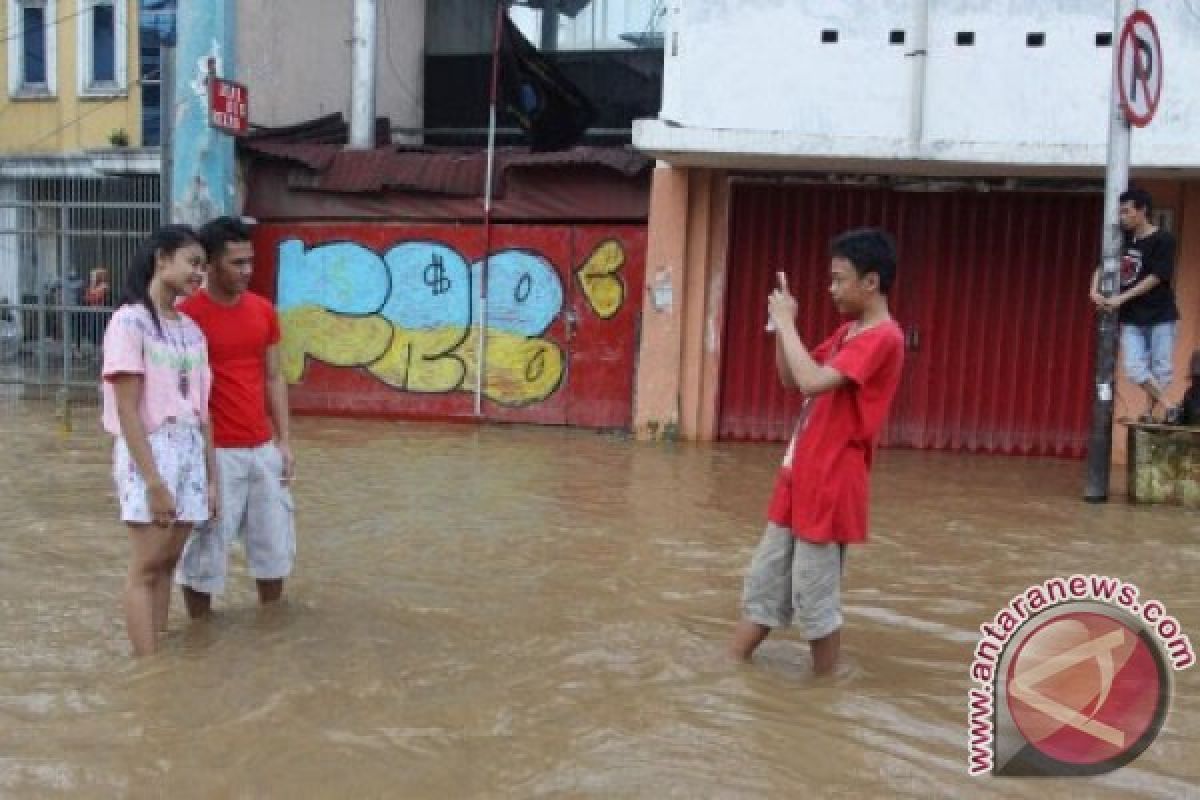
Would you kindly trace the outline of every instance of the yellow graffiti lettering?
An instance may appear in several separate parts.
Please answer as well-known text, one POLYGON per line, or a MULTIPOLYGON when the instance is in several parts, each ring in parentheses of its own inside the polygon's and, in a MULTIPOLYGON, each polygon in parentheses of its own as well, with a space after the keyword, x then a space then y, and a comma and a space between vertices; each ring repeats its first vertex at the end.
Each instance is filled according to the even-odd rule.
POLYGON ((394 327, 380 316, 357 317, 337 314, 316 306, 298 306, 280 314, 282 333, 280 351, 283 372, 286 380, 292 384, 300 383, 308 356, 334 366, 347 367, 368 365, 378 360, 388 351, 393 335, 394 327))
POLYGON ((442 393, 459 389, 464 381, 465 367, 458 357, 451 352, 462 339, 461 329, 449 328, 413 331, 395 327, 391 345, 379 360, 369 365, 368 370, 377 378, 390 386, 415 392, 442 393))
MULTIPOLYGON (((511 406, 521 406, 539 402, 553 394, 561 384, 564 374, 565 356, 559 345, 544 338, 527 338, 520 335, 489 329, 487 336, 486 359, 486 373, 483 390, 486 397, 495 402, 511 406)), ((477 379, 477 335, 473 330, 458 351, 466 368, 463 388, 472 389, 477 379)))
MULTIPOLYGON (((308 357, 337 367, 364 367, 381 382, 402 390, 425 393, 471 392, 477 384, 477 336, 473 329, 464 339, 461 329, 452 328, 412 331, 397 327, 378 315, 359 317, 336 314, 315 306, 301 306, 282 313, 282 365, 286 379, 293 384, 301 382, 308 357)), ((494 402, 512 406, 522 406, 543 401, 557 390, 564 378, 565 354, 554 341, 488 329, 484 394, 494 402)))
POLYGON ((576 273, 583 291, 592 310, 602 319, 611 319, 620 309, 625 299, 625 286, 618 273, 625 261, 625 253, 619 242, 614 240, 608 240, 598 246, 576 273))

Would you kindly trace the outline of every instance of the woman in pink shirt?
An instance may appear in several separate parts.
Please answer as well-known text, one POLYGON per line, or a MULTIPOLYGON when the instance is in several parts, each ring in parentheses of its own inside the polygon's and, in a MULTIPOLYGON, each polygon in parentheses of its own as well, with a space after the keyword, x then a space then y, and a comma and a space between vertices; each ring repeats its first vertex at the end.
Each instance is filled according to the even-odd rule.
POLYGON ((114 477, 132 552, 123 599, 128 633, 135 656, 155 652, 158 633, 165 629, 174 567, 193 525, 216 513, 214 457, 207 410, 211 381, 205 338, 197 325, 174 309, 177 299, 198 289, 205 271, 205 254, 193 231, 187 226, 173 225, 161 228, 140 248, 129 274, 122 303, 106 329, 103 350, 103 424, 114 437, 114 477))

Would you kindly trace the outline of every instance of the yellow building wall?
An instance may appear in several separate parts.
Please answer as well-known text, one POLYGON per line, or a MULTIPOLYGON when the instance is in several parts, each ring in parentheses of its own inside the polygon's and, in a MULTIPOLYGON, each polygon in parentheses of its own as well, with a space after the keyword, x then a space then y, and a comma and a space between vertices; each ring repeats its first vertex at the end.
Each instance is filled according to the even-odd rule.
MULTIPOLYGON (((56 11, 57 23, 57 91, 55 97, 30 99, 10 97, 8 91, 8 42, 0 43, 0 155, 59 154, 110 148, 109 138, 113 132, 124 129, 131 147, 141 146, 141 92, 137 82, 139 76, 137 0, 127 0, 126 34, 127 93, 120 96, 80 97, 77 65, 79 25, 84 21, 78 15, 80 0, 58 0, 56 11)), ((0 29, 15 32, 19 29, 8 21, 8 2, 0 0, 0 29)))

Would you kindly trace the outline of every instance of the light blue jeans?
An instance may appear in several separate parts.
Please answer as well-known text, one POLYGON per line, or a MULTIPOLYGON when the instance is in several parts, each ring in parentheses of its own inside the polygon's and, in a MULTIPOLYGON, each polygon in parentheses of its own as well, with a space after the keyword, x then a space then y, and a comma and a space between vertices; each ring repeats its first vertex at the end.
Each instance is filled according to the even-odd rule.
POLYGON ((1153 378, 1161 390, 1166 389, 1173 377, 1172 359, 1176 335, 1177 322, 1173 321, 1147 326, 1121 325, 1120 339, 1125 371, 1130 380, 1140 386, 1153 378))

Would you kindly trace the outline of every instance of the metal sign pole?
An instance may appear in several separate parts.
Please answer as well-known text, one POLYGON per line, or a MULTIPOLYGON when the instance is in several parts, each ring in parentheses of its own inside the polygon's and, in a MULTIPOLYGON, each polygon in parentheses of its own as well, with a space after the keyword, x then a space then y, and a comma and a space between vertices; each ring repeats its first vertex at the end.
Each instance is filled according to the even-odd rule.
MULTIPOLYGON (((1092 424, 1088 446, 1085 500, 1093 503, 1107 502, 1111 470, 1115 367, 1117 351, 1117 313, 1108 311, 1097 311, 1095 392, 1093 400, 1092 424)), ((1120 70, 1117 61, 1119 48, 1114 45, 1108 142, 1108 155, 1102 225, 1103 251, 1099 291, 1103 296, 1110 297, 1116 293, 1123 236, 1119 223, 1119 195, 1128 188, 1130 161, 1131 127, 1120 104, 1118 84, 1120 70)), ((1119 35, 1127 18, 1136 9, 1136 0, 1115 0, 1114 36, 1119 35)))
POLYGON ((165 225, 172 223, 172 175, 174 164, 173 132, 174 118, 175 46, 163 42, 160 46, 159 86, 160 90, 160 183, 161 201, 160 224, 165 225))

